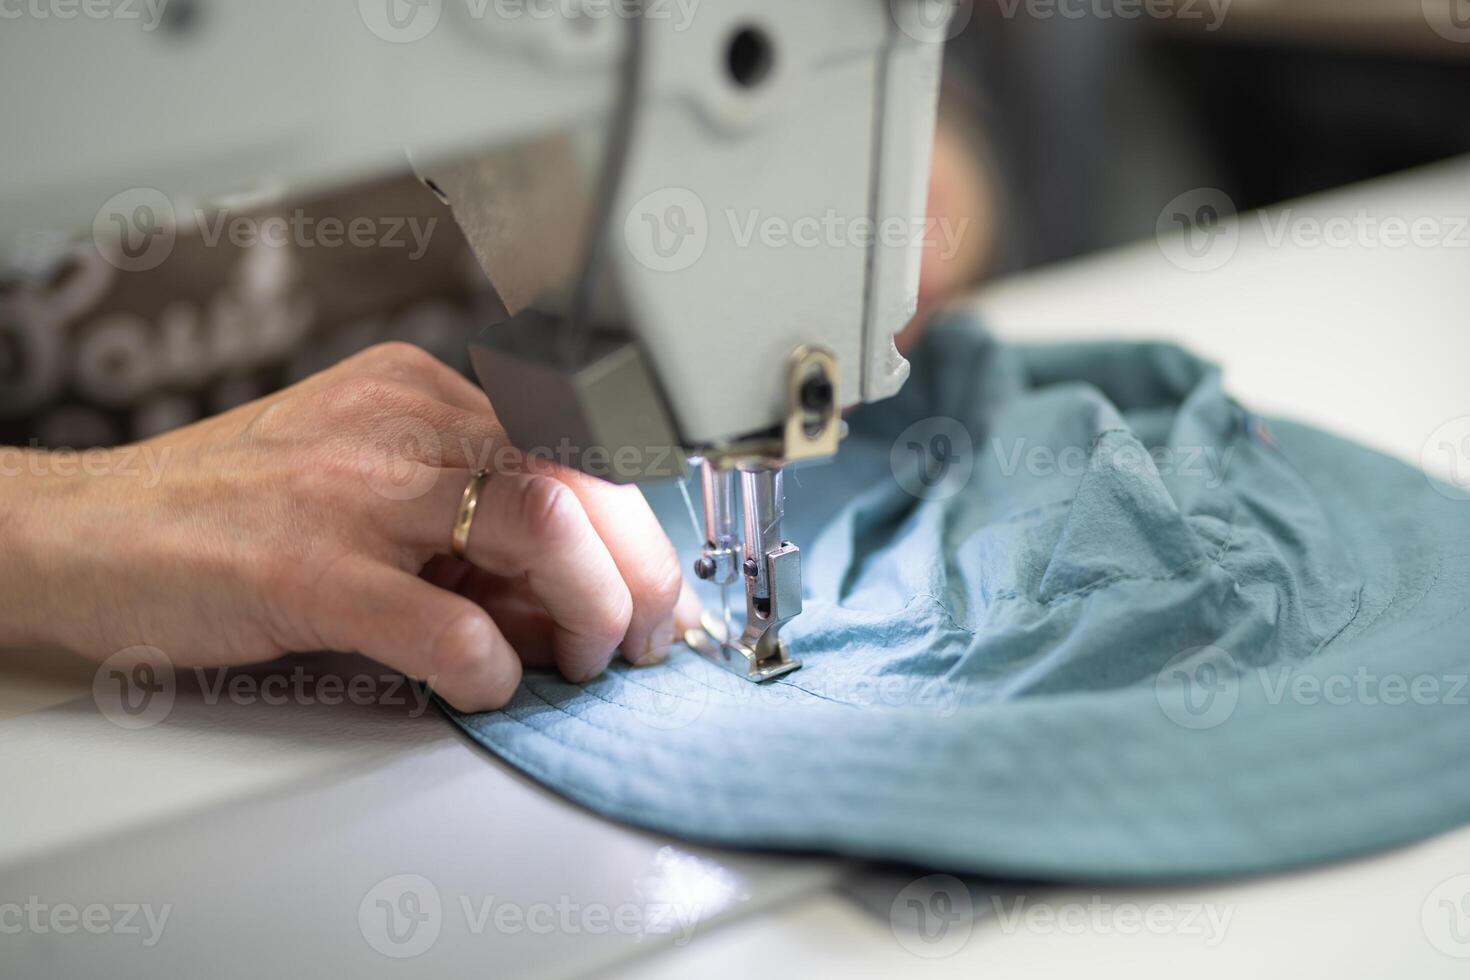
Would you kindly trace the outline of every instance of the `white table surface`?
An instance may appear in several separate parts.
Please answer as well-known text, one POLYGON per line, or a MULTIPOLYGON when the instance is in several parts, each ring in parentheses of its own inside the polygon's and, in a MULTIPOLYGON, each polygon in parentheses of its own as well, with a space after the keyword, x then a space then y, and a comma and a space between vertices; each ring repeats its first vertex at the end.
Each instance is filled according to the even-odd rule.
MULTIPOLYGON (((90 667, 33 655, 0 661, 0 903, 16 890, 87 890, 103 863, 118 880, 166 891, 166 876, 145 869, 198 859, 194 892, 230 893, 229 868, 240 869, 250 895, 306 890, 311 902, 290 914, 240 899, 154 960, 122 958, 105 942, 12 947, 82 975, 107 964, 115 975, 169 975, 207 951, 280 949, 281 963, 331 962, 320 947, 329 932, 297 931, 265 947, 247 928, 254 915, 281 928, 324 904, 348 901, 383 874, 421 868, 450 893, 465 874, 503 875, 524 889, 611 903, 633 894, 670 843, 734 886, 728 907, 713 911, 687 947, 563 935, 495 944, 451 930, 429 956, 413 960, 365 959, 359 942, 349 959, 356 971, 387 975, 463 975, 464 963, 520 964, 536 975, 604 974, 617 961, 627 977, 826 976, 1190 976, 1461 977, 1470 972, 1470 958, 1470 899, 1461 907, 1461 934, 1434 926, 1463 895, 1441 883, 1470 871, 1470 829, 1364 860, 1274 878, 1165 888, 1041 888, 978 896, 938 945, 897 937, 884 907, 914 872, 865 873, 839 861, 720 854, 613 827, 528 784, 430 720, 404 725, 342 711, 235 709, 225 724, 185 695, 164 725, 124 738, 92 709, 90 667), (345 843, 319 825, 324 815, 358 813, 345 843), (1176 926, 1138 927, 1130 913, 1171 917, 1176 926), (297 867, 320 855, 314 878, 296 880, 297 867), (282 843, 259 854, 263 827, 282 843), (1209 914, 1228 923, 1218 935, 1202 925, 1209 914), (221 840, 237 841, 241 853, 221 856, 221 840), (144 863, 117 858, 132 844, 144 863)), ((1260 410, 1303 418, 1418 463, 1426 440, 1447 421, 1470 415, 1470 230, 1451 245, 1398 247, 1367 237, 1348 246, 1275 243, 1272 224, 1247 215, 1230 260, 1211 272, 1182 269, 1153 241, 997 283, 974 301, 1001 336, 1022 339, 1137 336, 1177 339, 1223 363, 1231 391, 1260 410)), ((1453 240, 1455 216, 1470 217, 1470 162, 1460 161, 1294 203, 1286 213, 1301 228, 1334 215, 1436 219, 1453 240)), ((211 907, 195 905, 195 929, 211 907)), ((1444 471, 1457 460, 1429 460, 1444 471)))

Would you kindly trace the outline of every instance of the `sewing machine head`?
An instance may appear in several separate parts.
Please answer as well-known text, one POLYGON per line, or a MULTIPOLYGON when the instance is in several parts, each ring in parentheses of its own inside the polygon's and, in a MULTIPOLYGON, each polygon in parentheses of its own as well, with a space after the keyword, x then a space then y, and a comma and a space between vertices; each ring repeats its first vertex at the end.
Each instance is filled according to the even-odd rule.
POLYGON ((512 316, 476 337, 471 350, 477 371, 511 437, 520 447, 572 447, 571 462, 620 483, 682 475, 684 459, 697 463, 703 486, 705 546, 694 571, 726 592, 738 578, 746 585, 746 626, 736 635, 727 612, 690 642, 717 662, 751 680, 765 681, 797 668, 779 639, 779 626, 801 610, 800 549, 781 537, 785 466, 835 454, 842 434, 842 408, 891 396, 905 383, 908 367, 892 341, 914 312, 943 27, 950 4, 903 0, 804 2, 749 0, 702 11, 684 30, 650 12, 627 21, 613 104, 597 135, 502 148, 473 162, 422 172, 449 200, 512 316), (523 230, 554 225, 581 230, 573 248, 526 254, 523 230), (537 193, 508 193, 507 175, 541 179, 537 193), (556 219, 576 200, 580 221, 556 219), (547 177, 566 181, 560 193, 547 193, 547 177), (599 163, 580 180, 579 159, 599 163))
POLYGON ((784 466, 837 452, 843 408, 896 394, 909 372, 892 339, 914 314, 942 46, 954 0, 734 0, 696 5, 645 0, 556 4, 361 3, 348 24, 337 5, 258 0, 219 7, 212 29, 166 38, 103 22, 79 33, 33 18, 6 26, 0 56, 21 77, 47 77, 45 96, 12 107, 16 131, 40 131, 63 109, 71 138, 49 148, 0 144, 0 250, 36 228, 94 227, 121 180, 203 208, 228 196, 260 202, 340 185, 400 165, 404 146, 423 183, 448 203, 509 316, 473 340, 473 360, 503 425, 516 444, 621 483, 677 476, 693 458, 703 474, 709 528, 700 574, 722 586, 745 579, 749 625, 740 636, 714 639, 715 659, 757 681, 793 668, 779 644, 778 626, 801 608, 799 551, 780 537, 784 466), (56 72, 58 51, 81 65, 146 61, 154 67, 129 88, 126 104, 98 96, 87 68, 56 72), (260 71, 256 38, 269 35, 276 71, 260 71), (743 542, 734 545, 736 473, 744 502, 743 542), (206 63, 217 81, 204 96, 191 74, 206 63), (171 121, 137 140, 138 126, 157 118, 171 121), (321 58, 321 38, 333 39, 330 64, 321 58))

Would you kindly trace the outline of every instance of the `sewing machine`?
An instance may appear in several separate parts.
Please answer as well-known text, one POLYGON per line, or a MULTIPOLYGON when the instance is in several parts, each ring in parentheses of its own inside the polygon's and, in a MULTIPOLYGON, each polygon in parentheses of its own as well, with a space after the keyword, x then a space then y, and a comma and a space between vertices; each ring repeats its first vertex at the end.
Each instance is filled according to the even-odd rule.
MULTIPOLYGON (((974 928, 948 959, 924 959, 897 939, 890 909, 924 869, 867 868, 831 858, 722 852, 631 830, 560 800, 429 715, 409 719, 388 707, 209 703, 187 682, 170 717, 149 730, 123 731, 96 710, 92 666, 46 654, 0 662, 1 902, 143 903, 175 909, 163 941, 144 949, 147 933, 2 935, 0 962, 22 976, 258 975, 636 977, 1089 975, 1164 978, 1253 974, 1462 976, 1464 962, 1426 936, 1420 917, 1442 882, 1470 868, 1470 831, 1355 861, 1266 879, 1142 886, 1030 885, 976 896, 974 928), (703 908, 696 940, 618 931, 500 931, 479 917, 488 892, 526 908, 636 909, 674 897, 703 908), (442 892, 445 923, 434 947, 409 960, 381 956, 357 918, 384 883, 408 872, 431 878, 442 892), (1074 931, 1064 913, 1102 901, 1117 909, 1209 903, 1238 910, 1220 946, 1148 928, 1074 931), (1012 917, 1017 896, 1050 918, 1012 917)), ((1130 336, 1175 339, 1225 363, 1232 389, 1253 405, 1322 423, 1417 463, 1427 432, 1465 411, 1463 312, 1470 297, 1462 249, 1309 248, 1269 240, 1276 212, 1245 224, 1235 262, 1208 276, 1173 265, 1153 241, 995 284, 974 305, 1004 337, 1020 340, 1130 336), (1338 349, 1330 371, 1322 370, 1322 323, 1331 322, 1338 349)), ((82 226, 128 181, 187 189, 194 174, 157 153, 158 176, 143 165, 162 146, 252 181, 272 171, 266 159, 334 153, 339 167, 376 134, 361 120, 384 112, 411 126, 462 111, 485 96, 452 43, 421 60, 422 74, 392 82, 362 65, 391 55, 374 34, 346 35, 323 72, 319 28, 330 21, 326 4, 211 4, 196 23, 207 55, 142 32, 102 44, 103 27, 69 21, 66 44, 92 44, 106 75, 56 73, 39 25, 7 21, 0 30, 0 65, 73 100, 67 110, 95 129, 68 133, 87 149, 47 155, 21 139, 0 140, 0 239, 54 213, 82 226), (121 60, 161 51, 218 84, 171 91, 121 60), (125 121, 106 83, 138 107, 154 96, 194 127, 180 134, 152 113, 125 121), (255 49, 231 56, 213 32, 249 23, 255 49), (280 126, 266 153, 231 136, 245 126, 280 126), (243 119, 246 86, 272 99, 243 119), (259 52, 283 52, 263 74, 259 52), (336 93, 336 115, 312 114, 336 93)), ((1300 216, 1465 214, 1470 162, 1460 162, 1287 205, 1300 216)), ((5 104, 6 121, 54 127, 58 104, 32 91, 5 104)), ((266 677, 291 671, 290 665, 258 668, 266 677)))
POLYGON ((843 408, 896 394, 909 370, 891 338, 914 314, 941 51, 953 0, 746 0, 708 4, 438 0, 359 0, 356 18, 334 6, 274 0, 204 6, 176 0, 149 20, 18 18, 0 34, 0 60, 19 77, 46 78, 44 97, 10 101, 5 111, 6 132, 61 134, 45 141, 10 139, 0 149, 0 262, 44 230, 93 228, 99 246, 140 255, 192 208, 255 206, 402 167, 405 148, 416 173, 452 210, 510 318, 473 338, 473 364, 513 442, 526 451, 573 447, 570 460, 616 459, 595 474, 623 483, 680 476, 692 460, 702 475, 707 545, 695 571, 725 592, 739 579, 746 589, 746 627, 736 636, 728 613, 688 640, 717 663, 756 682, 797 669, 778 637, 781 625, 801 611, 800 548, 781 537, 785 466, 837 452, 843 408), (810 248, 753 231, 768 218, 790 227, 818 220, 843 232, 810 248), (123 97, 98 89, 91 68, 126 66, 123 97))

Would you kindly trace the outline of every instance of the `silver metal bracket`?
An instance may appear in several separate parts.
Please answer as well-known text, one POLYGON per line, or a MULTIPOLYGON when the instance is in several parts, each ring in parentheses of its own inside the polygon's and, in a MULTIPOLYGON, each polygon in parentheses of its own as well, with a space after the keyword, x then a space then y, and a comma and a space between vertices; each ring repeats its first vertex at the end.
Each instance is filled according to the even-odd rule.
POLYGON ((778 445, 752 454, 749 447, 703 458, 700 469, 703 488, 705 544, 695 568, 698 577, 721 587, 723 617, 706 616, 702 627, 685 635, 686 644, 731 672, 754 682, 768 681, 800 668, 779 636, 781 626, 802 612, 801 549, 780 536, 784 510, 783 468, 789 462, 833 455, 842 435, 836 358, 826 349, 805 346, 794 353, 788 367, 786 422, 779 432, 778 445), (728 589, 736 577, 744 577, 746 596, 745 626, 737 637, 730 621, 728 589), (744 543, 738 546, 734 535, 736 475, 740 480, 744 543))
POLYGON ((687 645, 697 652, 735 674, 756 683, 763 683, 791 673, 800 668, 801 663, 789 656, 785 643, 778 638, 763 652, 747 645, 740 640, 733 642, 727 641, 724 623, 712 614, 705 613, 701 628, 687 631, 684 638, 687 645))

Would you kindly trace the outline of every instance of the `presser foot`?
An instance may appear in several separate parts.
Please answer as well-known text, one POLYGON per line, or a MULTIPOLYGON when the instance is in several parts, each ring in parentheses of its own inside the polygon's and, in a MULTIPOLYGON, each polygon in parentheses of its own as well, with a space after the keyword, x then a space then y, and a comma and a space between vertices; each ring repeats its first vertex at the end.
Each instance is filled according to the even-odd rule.
POLYGON ((736 675, 756 683, 763 683, 788 674, 800 668, 801 662, 790 657, 785 642, 779 639, 778 627, 769 627, 756 636, 749 630, 736 640, 728 639, 725 624, 707 612, 702 618, 701 627, 686 631, 684 641, 691 649, 736 675))

